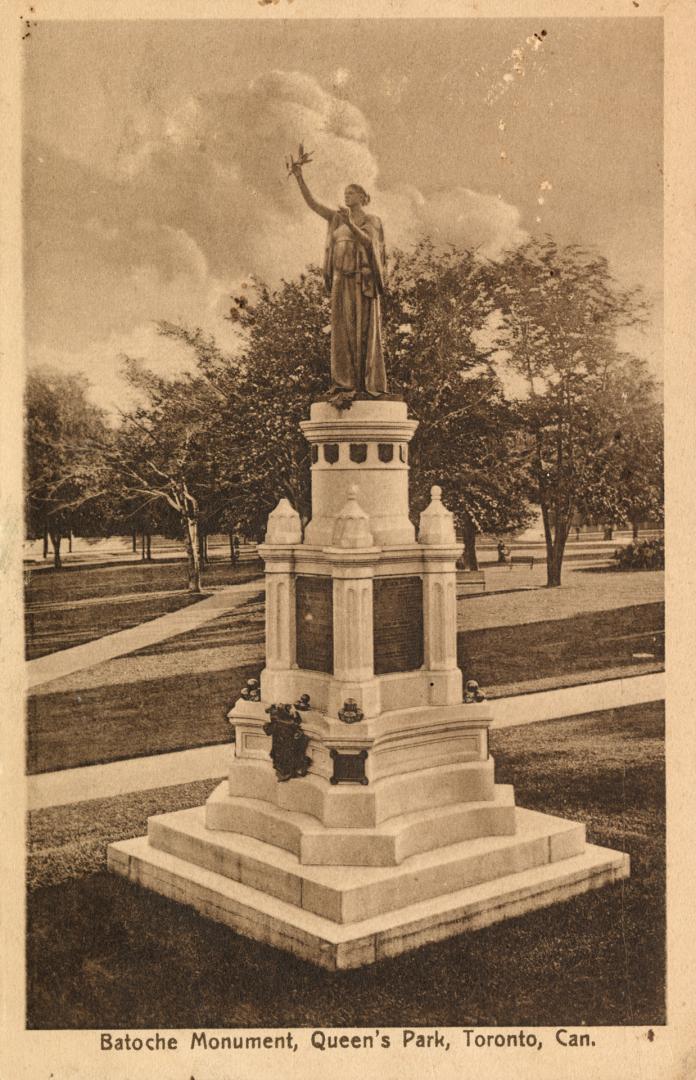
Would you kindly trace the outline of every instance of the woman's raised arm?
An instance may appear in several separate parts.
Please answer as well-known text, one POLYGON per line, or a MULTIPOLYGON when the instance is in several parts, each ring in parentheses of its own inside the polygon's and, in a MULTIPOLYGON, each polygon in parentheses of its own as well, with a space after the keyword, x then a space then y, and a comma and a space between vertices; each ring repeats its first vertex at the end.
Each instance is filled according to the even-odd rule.
POLYGON ((301 193, 309 208, 327 221, 331 221, 335 215, 335 211, 317 202, 312 195, 306 183, 302 174, 302 168, 299 163, 293 162, 291 170, 297 181, 301 193))

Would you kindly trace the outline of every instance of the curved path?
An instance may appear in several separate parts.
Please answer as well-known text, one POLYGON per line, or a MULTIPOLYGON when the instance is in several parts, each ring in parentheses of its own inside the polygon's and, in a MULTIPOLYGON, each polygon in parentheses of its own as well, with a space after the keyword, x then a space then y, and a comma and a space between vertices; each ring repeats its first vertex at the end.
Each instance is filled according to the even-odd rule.
MULTIPOLYGON (((664 573, 647 571, 622 574, 602 574, 600 580, 589 566, 569 566, 566 570, 563 589, 544 590, 545 568, 541 564, 530 573, 526 568, 509 571, 507 567, 486 568, 486 594, 460 597, 458 608, 458 629, 476 629, 566 618, 581 613, 659 601, 664 598, 664 573)), ((60 678, 130 653, 194 629, 234 609, 241 599, 263 590, 262 575, 256 580, 216 589, 211 596, 199 602, 135 626, 74 647, 58 651, 26 662, 28 691, 60 678)))
MULTIPOLYGON (((224 743, 185 750, 27 776, 27 810, 33 810, 171 786, 206 779, 223 779, 229 769, 232 746, 224 743)), ((665 674, 656 673, 495 699, 491 701, 495 728, 509 727, 660 700, 665 697, 665 674)))
POLYGON ((241 599, 259 592, 263 587, 263 580, 260 576, 258 580, 220 588, 204 600, 122 631, 117 632, 74 647, 54 652, 27 662, 26 666, 28 690, 87 668, 96 666, 108 660, 125 655, 180 634, 193 630, 235 608, 241 599))

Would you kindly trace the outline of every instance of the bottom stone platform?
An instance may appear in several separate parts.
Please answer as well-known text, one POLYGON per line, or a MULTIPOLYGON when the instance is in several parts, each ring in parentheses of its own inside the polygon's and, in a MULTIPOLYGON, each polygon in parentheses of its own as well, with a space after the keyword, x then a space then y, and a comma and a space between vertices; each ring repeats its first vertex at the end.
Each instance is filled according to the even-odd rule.
POLYGON ((515 834, 472 838, 408 857, 398 866, 304 866, 295 854, 249 836, 206 828, 204 807, 151 818, 148 836, 112 844, 108 851, 108 868, 145 887, 186 905, 246 936, 265 942, 332 970, 354 968, 560 901, 629 876, 628 855, 584 843, 584 827, 571 821, 517 808, 515 834))

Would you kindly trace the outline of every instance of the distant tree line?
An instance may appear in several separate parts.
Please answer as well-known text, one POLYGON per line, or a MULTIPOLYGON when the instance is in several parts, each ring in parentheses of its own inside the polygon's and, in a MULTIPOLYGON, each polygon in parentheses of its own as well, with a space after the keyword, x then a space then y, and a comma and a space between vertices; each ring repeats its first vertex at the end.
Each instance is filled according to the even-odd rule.
MULTIPOLYGON (((566 541, 578 513, 616 526, 663 519, 662 411, 658 388, 644 361, 617 350, 617 330, 643 322, 647 314, 639 293, 618 287, 603 257, 575 246, 559 247, 549 238, 530 241, 496 263, 466 251, 437 252, 428 241, 394 256, 382 314, 391 391, 402 394, 419 425, 411 447, 411 496, 414 515, 428 503, 430 485, 439 483, 464 540, 467 566, 476 568, 476 537, 482 533, 498 535, 523 529, 540 507, 546 543, 548 586, 559 586, 566 541)), ((184 541, 190 590, 200 591, 206 536, 221 531, 261 538, 269 511, 286 496, 306 523, 310 515, 309 449, 298 427, 312 403, 328 389, 329 308, 320 271, 311 266, 304 274, 273 289, 255 280, 248 295, 234 297, 229 317, 242 332, 245 345, 232 357, 200 330, 162 323, 159 332, 190 347, 197 363, 194 374, 164 380, 130 360, 124 372, 143 400, 112 424, 88 399, 87 379, 38 370, 29 373, 26 400, 26 498, 28 535, 50 537, 58 566, 62 539, 70 534, 163 533, 184 541)))

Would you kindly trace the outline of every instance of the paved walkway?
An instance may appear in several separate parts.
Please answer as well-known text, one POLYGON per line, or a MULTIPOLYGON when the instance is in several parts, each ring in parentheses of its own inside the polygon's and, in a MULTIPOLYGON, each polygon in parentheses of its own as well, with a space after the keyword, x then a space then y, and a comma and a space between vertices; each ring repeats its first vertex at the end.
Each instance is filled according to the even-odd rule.
POLYGON ((520 695, 495 699, 491 703, 495 718, 492 727, 497 729, 609 709, 665 699, 666 679, 664 672, 655 673, 520 695))
MULTIPOLYGON (((165 656, 135 657, 128 655, 135 651, 198 628, 234 611, 244 599, 259 592, 263 585, 260 579, 223 588, 208 599, 129 629, 30 661, 27 665, 28 690, 41 692, 41 687, 51 684, 47 692, 79 691, 90 687, 163 677, 178 672, 221 670, 244 663, 263 663, 264 649, 263 640, 247 637, 242 645, 231 633, 229 641, 211 641, 203 652, 172 651, 165 656)), ((621 574, 598 574, 567 568, 562 589, 544 590, 545 568, 510 570, 496 567, 486 571, 488 593, 483 595, 460 598, 458 605, 458 626, 460 630, 472 630, 565 618, 579 613, 614 609, 629 605, 661 601, 664 596, 664 574, 660 572, 640 572, 621 574)), ((245 617, 257 620, 262 633, 263 617, 260 609, 256 614, 247 612, 245 617)))
MULTIPOLYGON (((36 775, 27 778, 28 809, 33 810, 159 788, 206 779, 223 778, 229 767, 230 745, 218 745, 36 775)), ((664 699, 665 693, 665 673, 647 675, 497 699, 491 703, 495 718, 492 726, 496 729, 664 699)))
POLYGON ((258 592, 263 586, 260 579, 253 581, 222 588, 206 599, 160 617, 80 645, 43 656, 28 662, 26 666, 27 676, 27 688, 31 690, 44 684, 124 655, 198 628, 208 622, 234 609, 242 598, 258 592))

